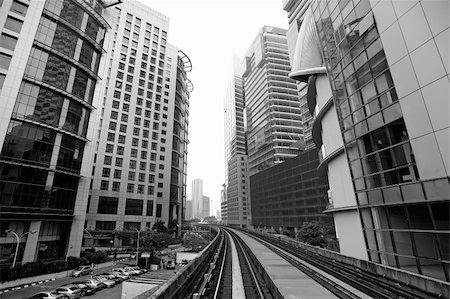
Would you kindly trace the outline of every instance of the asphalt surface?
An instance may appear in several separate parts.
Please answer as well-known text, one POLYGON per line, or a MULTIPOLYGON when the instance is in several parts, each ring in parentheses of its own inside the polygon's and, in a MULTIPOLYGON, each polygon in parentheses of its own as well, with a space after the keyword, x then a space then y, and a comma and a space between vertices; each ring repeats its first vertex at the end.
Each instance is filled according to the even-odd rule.
MULTIPOLYGON (((0 294, 0 299, 15 299, 26 298, 35 294, 42 291, 52 290, 62 285, 69 284, 75 281, 81 281, 90 278, 90 275, 85 275, 80 277, 66 277, 62 278, 49 282, 38 285, 25 288, 9 292, 4 294, 0 294)), ((121 297, 122 284, 120 284, 108 289, 104 289, 94 294, 94 295, 82 297, 83 298, 99 299, 101 298, 116 299, 120 299, 121 297)), ((134 265, 134 261, 132 260, 128 262, 120 262, 113 266, 108 267, 94 270, 93 275, 94 275, 109 271, 113 268, 120 268, 126 265, 134 265)))

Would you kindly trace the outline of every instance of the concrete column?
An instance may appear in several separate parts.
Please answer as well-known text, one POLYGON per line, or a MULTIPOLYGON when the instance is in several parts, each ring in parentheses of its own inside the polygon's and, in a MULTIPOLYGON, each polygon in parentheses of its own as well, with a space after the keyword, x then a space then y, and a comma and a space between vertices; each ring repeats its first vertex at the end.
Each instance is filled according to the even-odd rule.
POLYGON ((22 263, 30 262, 34 261, 37 255, 38 245, 38 241, 40 230, 41 225, 41 221, 31 221, 29 230, 31 231, 35 231, 37 232, 33 234, 31 233, 27 234, 27 240, 22 260, 22 263))

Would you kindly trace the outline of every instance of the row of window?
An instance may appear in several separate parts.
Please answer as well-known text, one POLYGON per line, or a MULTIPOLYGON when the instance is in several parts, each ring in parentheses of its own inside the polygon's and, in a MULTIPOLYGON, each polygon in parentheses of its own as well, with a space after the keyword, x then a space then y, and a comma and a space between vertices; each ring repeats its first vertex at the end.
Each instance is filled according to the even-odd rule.
MULTIPOLYGON (((144 205, 144 200, 138 199, 132 199, 126 198, 125 212, 124 210, 125 215, 153 216, 155 214, 153 213, 155 206, 153 200, 146 200, 146 213, 147 214, 143 215, 144 205)), ((118 214, 118 206, 119 198, 113 197, 108 197, 100 196, 99 198, 97 212, 99 214, 118 214)), ((162 209, 162 204, 156 204, 155 217, 161 217, 162 209)))

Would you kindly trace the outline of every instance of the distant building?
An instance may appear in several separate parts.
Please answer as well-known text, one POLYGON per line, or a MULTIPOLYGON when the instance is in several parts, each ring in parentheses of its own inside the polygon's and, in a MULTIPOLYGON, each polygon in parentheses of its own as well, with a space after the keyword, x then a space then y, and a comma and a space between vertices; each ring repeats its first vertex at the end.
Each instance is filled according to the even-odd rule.
POLYGON ((192 204, 192 214, 193 218, 200 218, 203 206, 203 183, 202 179, 193 179, 192 182, 191 196, 192 204))
POLYGON ((319 164, 317 153, 317 149, 312 149, 302 153, 296 157, 290 159, 286 159, 284 162, 262 171, 250 177, 251 193, 252 223, 255 228, 264 229, 274 229, 280 233, 285 232, 290 232, 292 236, 297 229, 301 227, 304 222, 321 221, 319 222, 333 222, 333 218, 323 213, 328 203, 327 195, 328 185, 326 178, 322 177, 318 174, 317 167, 319 164))
POLYGON ((245 99, 242 79, 238 76, 234 76, 226 92, 224 99, 224 126, 225 148, 225 159, 226 163, 225 168, 226 215, 226 224, 247 227, 249 220, 249 194, 248 181, 247 160, 246 141, 244 117, 245 105, 245 99))
POLYGON ((18 249, 17 263, 39 260, 62 259, 69 255, 79 257, 88 195, 90 170, 88 162, 91 158, 88 153, 92 144, 94 122, 89 116, 97 109, 93 95, 99 80, 99 62, 104 52, 103 43, 106 30, 109 26, 104 17, 114 6, 107 9, 102 1, 83 1, 61 0, 31 1, 5 0, 0 2, 0 149, 0 263, 11 263, 16 250, 16 239, 12 232, 21 236, 18 249))
POLYGON ((189 220, 195 218, 193 217, 192 208, 192 200, 187 200, 186 199, 185 220, 189 220))
POLYGON ((205 218, 211 216, 210 213, 210 198, 207 196, 203 196, 202 201, 202 208, 200 218, 205 218))
POLYGON ((227 223, 227 209, 226 190, 226 184, 224 184, 222 185, 223 189, 221 191, 221 200, 220 204, 221 204, 220 210, 221 218, 222 223, 226 225, 227 223))

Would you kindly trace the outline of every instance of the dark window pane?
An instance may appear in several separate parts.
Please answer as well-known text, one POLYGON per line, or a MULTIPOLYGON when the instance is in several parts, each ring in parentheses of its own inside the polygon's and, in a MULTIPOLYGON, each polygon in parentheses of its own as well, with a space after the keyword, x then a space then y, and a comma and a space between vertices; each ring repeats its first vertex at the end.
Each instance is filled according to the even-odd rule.
POLYGON ((408 229, 408 224, 406 214, 403 206, 394 206, 393 207, 389 207, 385 208, 387 209, 392 229, 408 229))
POLYGON ((137 199, 126 199, 125 215, 142 215, 143 209, 143 200, 137 199))
POLYGON ((436 227, 437 230, 446 230, 446 231, 450 230, 450 204, 447 200, 446 202, 433 203, 429 203, 432 211, 433 217, 436 227))
POLYGON ((105 197, 101 196, 99 197, 98 208, 97 213, 102 214, 117 214, 118 202, 118 198, 110 197, 105 197))

